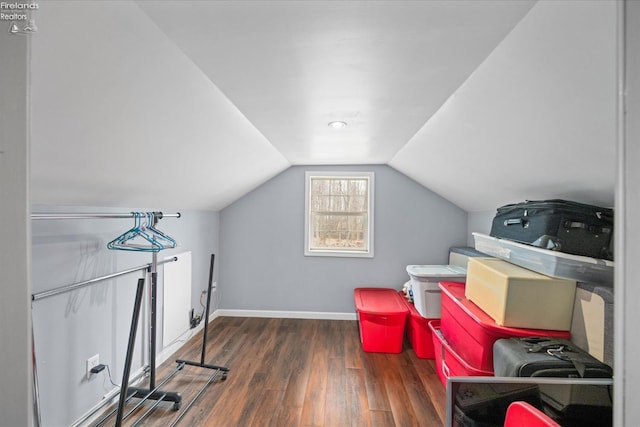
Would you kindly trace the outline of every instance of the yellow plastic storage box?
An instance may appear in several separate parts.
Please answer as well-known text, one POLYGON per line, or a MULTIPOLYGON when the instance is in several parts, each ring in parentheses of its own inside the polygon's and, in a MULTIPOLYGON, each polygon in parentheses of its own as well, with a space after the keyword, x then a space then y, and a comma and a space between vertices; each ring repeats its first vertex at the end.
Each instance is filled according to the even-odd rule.
POLYGON ((498 325, 511 327, 568 331, 571 327, 571 323, 577 282, 571 280, 549 277, 496 258, 469 258, 465 296, 493 318, 498 325))

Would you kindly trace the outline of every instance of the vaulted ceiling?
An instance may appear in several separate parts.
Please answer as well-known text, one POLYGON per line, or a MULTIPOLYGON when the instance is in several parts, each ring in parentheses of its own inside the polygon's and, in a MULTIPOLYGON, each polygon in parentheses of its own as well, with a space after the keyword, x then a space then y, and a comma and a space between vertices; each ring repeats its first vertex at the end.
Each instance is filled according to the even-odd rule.
POLYGON ((34 14, 39 31, 32 35, 32 199, 35 203, 192 208, 219 210, 292 165, 333 164, 388 164, 469 212, 489 210, 516 200, 559 197, 612 206, 615 181, 615 127, 616 87, 615 3, 606 1, 469 1, 145 1, 43 2, 34 14), (348 123, 342 130, 326 126, 333 119, 348 123))

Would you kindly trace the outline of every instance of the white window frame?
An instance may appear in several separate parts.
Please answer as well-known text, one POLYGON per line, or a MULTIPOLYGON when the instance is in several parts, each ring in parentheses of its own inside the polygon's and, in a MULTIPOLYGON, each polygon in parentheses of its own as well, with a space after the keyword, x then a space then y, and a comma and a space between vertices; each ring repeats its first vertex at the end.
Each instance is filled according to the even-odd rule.
POLYGON ((304 242, 304 256, 356 257, 361 258, 374 258, 374 172, 356 172, 334 171, 305 171, 305 219, 304 242), (311 234, 313 231, 310 224, 311 214, 311 191, 310 184, 312 179, 317 177, 328 178, 365 178, 368 182, 368 195, 367 220, 366 247, 360 250, 356 249, 349 250, 343 249, 311 249, 310 245, 312 241, 311 234))

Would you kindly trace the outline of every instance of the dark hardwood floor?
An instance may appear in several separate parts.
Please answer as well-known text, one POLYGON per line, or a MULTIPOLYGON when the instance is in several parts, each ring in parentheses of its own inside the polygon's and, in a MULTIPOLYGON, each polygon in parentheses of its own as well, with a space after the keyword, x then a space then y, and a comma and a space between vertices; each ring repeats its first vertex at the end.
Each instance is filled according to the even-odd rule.
MULTIPOLYGON (((277 426, 444 426, 445 390, 435 374, 434 360, 418 359, 407 344, 401 354, 366 353, 361 350, 357 321, 220 317, 210 323, 207 344, 207 363, 229 367, 227 380, 217 380, 211 384, 179 422, 178 426, 277 426)), ((185 366, 162 389, 182 392, 184 408, 213 373, 209 369, 185 366)), ((139 425, 148 426, 170 426, 180 411, 173 411, 171 403, 162 403, 139 425)), ((187 360, 200 361, 202 333, 196 335, 174 356, 187 360)), ((157 369, 158 383, 177 366, 173 359, 157 369)), ((132 425, 139 416, 132 414, 124 425, 132 425)), ((145 402, 147 408, 153 402, 145 402)))

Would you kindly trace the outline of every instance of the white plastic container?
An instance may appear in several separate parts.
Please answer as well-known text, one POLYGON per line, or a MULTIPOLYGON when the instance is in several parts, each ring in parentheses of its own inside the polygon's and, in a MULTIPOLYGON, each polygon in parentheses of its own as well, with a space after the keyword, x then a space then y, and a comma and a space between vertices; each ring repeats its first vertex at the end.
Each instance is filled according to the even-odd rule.
POLYGON ((476 250, 495 257, 503 259, 517 265, 548 276, 573 280, 608 285, 613 285, 614 263, 611 261, 575 255, 540 248, 504 239, 497 238, 479 233, 473 232, 476 250))
POLYGON ((413 297, 415 307, 422 316, 429 319, 439 319, 441 312, 441 291, 438 284, 442 281, 465 282, 467 271, 464 267, 452 265, 408 265, 406 269, 411 279, 413 297))

